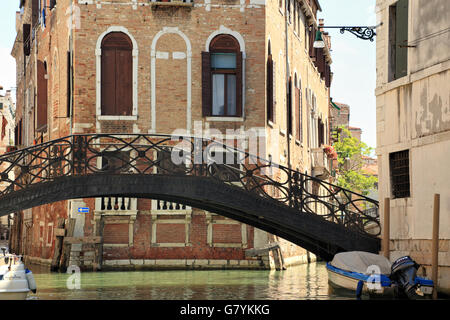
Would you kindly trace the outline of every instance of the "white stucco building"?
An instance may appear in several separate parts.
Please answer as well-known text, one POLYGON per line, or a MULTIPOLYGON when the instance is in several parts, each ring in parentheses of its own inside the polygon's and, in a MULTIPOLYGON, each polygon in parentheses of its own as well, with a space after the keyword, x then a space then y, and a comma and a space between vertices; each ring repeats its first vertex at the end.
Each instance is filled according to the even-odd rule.
POLYGON ((376 89, 377 103, 377 153, 379 169, 379 195, 382 207, 384 207, 383 199, 390 198, 390 257, 392 261, 400 256, 409 255, 424 267, 418 272, 431 278, 431 249, 433 206, 434 194, 440 194, 440 227, 438 291, 449 293, 450 289, 450 104, 450 1, 443 0, 377 0, 377 14, 382 26, 377 29, 377 85, 376 89))

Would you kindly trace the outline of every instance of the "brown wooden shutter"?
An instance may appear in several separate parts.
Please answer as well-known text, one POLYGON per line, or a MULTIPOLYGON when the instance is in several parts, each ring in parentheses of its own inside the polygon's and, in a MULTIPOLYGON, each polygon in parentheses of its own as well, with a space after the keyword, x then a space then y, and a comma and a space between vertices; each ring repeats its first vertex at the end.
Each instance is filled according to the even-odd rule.
POLYGON ((331 69, 329 64, 326 64, 325 73, 325 84, 327 88, 328 86, 328 89, 331 85, 331 69))
POLYGON ((303 106, 302 89, 301 82, 300 80, 298 89, 299 93, 299 141, 303 142, 302 141, 303 137, 303 106))
POLYGON ((47 94, 48 96, 47 88, 46 69, 43 61, 39 60, 37 62, 37 100, 36 131, 45 131, 47 126, 47 94))
POLYGON ((18 130, 18 124, 17 124, 14 129, 14 144, 16 147, 20 145, 19 144, 18 137, 19 137, 18 130))
POLYGON ((23 47, 24 55, 26 56, 30 55, 31 41, 30 33, 31 31, 31 25, 29 24, 23 24, 23 47))
POLYGON ((117 49, 116 52, 115 80, 116 92, 115 102, 116 110, 116 115, 131 115, 132 113, 132 51, 130 50, 117 49))
POLYGON ((32 0, 32 26, 34 27, 38 22, 40 12, 39 11, 39 1, 41 0, 32 0))
POLYGON ((132 72, 133 68, 132 50, 133 46, 129 37, 125 34, 121 32, 111 32, 102 40, 102 52, 101 97, 101 107, 103 115, 132 115, 133 100, 132 97, 133 93, 132 72))
POLYGON ((266 93, 267 97, 266 101, 267 105, 267 119, 273 122, 273 66, 272 55, 268 56, 267 64, 267 68, 266 93))
POLYGON ((70 117, 71 113, 71 108, 70 110, 72 98, 71 82, 72 80, 71 73, 71 52, 69 51, 67 51, 67 100, 66 117, 70 117))
POLYGON ((243 107, 242 102, 242 93, 244 88, 243 87, 243 73, 245 73, 245 70, 243 70, 243 64, 242 62, 243 56, 242 52, 238 52, 236 55, 236 91, 237 89, 236 96, 236 110, 237 116, 242 116, 242 111, 243 107))
POLYGON ((276 123, 276 109, 277 105, 276 92, 276 61, 272 60, 272 70, 273 82, 272 80, 273 87, 272 92, 273 96, 272 103, 272 114, 273 114, 272 118, 272 122, 275 123, 276 123))
POLYGON ((116 63, 115 58, 116 60, 115 50, 106 49, 102 50, 101 83, 101 111, 102 115, 116 115, 116 104, 115 95, 116 90, 115 85, 116 63))
POLYGON ((322 78, 325 70, 325 62, 324 49, 322 48, 316 48, 316 59, 315 64, 318 69, 318 71, 321 75, 322 78))
POLYGON ((289 78, 288 86, 287 103, 287 116, 288 120, 287 127, 287 132, 288 134, 292 134, 292 101, 292 81, 290 76, 289 78))
POLYGON ((295 107, 296 113, 296 139, 300 141, 300 111, 301 113, 300 106, 300 90, 299 88, 295 88, 295 103, 296 109, 295 107))
POLYGON ((315 58, 315 48, 313 46, 315 40, 316 32, 317 31, 315 27, 312 27, 310 32, 309 33, 309 54, 311 58, 315 58))
POLYGON ((202 52, 202 113, 203 117, 211 115, 212 101, 211 71, 210 52, 202 52))
POLYGON ((18 137, 19 145, 23 145, 23 136, 22 132, 23 134, 22 118, 19 122, 18 127, 18 137))

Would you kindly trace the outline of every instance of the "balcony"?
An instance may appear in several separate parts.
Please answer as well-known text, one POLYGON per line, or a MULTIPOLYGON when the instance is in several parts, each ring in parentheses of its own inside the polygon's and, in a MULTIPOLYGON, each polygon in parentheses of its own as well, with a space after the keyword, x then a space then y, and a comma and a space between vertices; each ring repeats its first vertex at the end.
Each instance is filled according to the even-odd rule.
POLYGON ((100 198, 96 198, 96 214, 104 215, 121 216, 133 216, 135 219, 137 212, 137 198, 119 197, 102 197, 100 198))
POLYGON ((312 175, 320 179, 326 179, 330 177, 331 171, 331 163, 332 159, 328 157, 323 148, 316 148, 311 150, 312 162, 312 175))
POLYGON ((169 215, 171 214, 176 215, 183 214, 187 214, 191 213, 192 209, 191 207, 173 202, 162 200, 152 200, 152 211, 151 209, 152 214, 169 215))

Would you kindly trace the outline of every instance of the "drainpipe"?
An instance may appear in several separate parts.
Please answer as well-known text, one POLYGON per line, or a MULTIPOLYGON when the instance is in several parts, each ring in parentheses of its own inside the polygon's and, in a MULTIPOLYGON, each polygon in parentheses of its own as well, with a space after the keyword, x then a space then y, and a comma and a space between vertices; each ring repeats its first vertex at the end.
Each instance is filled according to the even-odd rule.
MULTIPOLYGON (((289 86, 289 76, 290 72, 289 68, 288 51, 288 39, 289 41, 288 34, 288 7, 290 3, 290 0, 285 0, 285 39, 286 61, 286 103, 287 111, 288 111, 289 111, 288 103, 290 103, 289 98, 288 100, 289 86)), ((289 169, 291 169, 291 159, 290 149, 289 126, 289 117, 288 112, 287 113, 286 111, 286 131, 287 153, 287 164, 289 169)), ((289 180, 289 187, 291 183, 289 178, 289 180)), ((292 100, 292 96, 291 94, 291 98, 292 100)), ((290 110, 291 112, 292 114, 292 110, 290 110)))
MULTIPOLYGON (((69 28, 70 28, 69 37, 69 48, 70 62, 68 67, 70 68, 69 73, 70 89, 69 87, 70 93, 69 109, 70 127, 70 135, 74 134, 73 133, 73 88, 74 86, 73 81, 74 77, 73 76, 73 49, 74 45, 73 34, 73 20, 72 23, 69 28)), ((72 14, 73 12, 73 4, 71 4, 72 6, 72 14)))

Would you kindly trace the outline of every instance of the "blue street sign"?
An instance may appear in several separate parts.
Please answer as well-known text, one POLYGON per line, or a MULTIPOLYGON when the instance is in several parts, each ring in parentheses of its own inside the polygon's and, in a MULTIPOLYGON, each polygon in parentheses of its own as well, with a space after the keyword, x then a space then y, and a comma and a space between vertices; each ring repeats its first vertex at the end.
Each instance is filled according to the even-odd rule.
POLYGON ((78 210, 79 213, 89 213, 89 208, 87 207, 79 207, 78 210))

